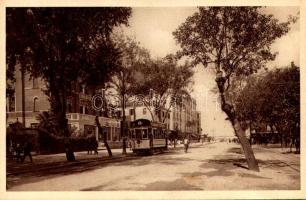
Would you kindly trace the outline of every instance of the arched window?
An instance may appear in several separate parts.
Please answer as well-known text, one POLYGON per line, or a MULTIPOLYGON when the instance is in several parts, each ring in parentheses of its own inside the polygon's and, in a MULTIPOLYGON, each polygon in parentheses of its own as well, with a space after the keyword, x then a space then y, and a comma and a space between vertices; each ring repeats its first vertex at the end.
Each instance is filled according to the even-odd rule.
POLYGON ((38 100, 38 97, 34 97, 33 100, 33 112, 38 112, 39 111, 38 108, 38 102, 37 104, 38 100))

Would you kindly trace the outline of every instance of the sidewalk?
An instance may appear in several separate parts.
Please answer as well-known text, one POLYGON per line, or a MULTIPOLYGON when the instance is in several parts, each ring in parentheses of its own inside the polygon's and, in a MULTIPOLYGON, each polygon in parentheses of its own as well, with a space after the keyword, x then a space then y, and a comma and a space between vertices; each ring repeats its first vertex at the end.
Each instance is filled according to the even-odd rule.
MULTIPOLYGON (((38 171, 69 167, 74 166, 78 166, 85 165, 91 162, 101 163, 105 163, 114 161, 114 162, 131 158, 137 157, 128 147, 126 150, 127 154, 125 155, 122 154, 122 149, 111 149, 113 156, 109 158, 107 151, 103 146, 98 149, 98 156, 92 152, 92 154, 87 154, 87 151, 78 152, 74 152, 76 160, 71 162, 67 161, 65 153, 54 154, 42 155, 32 154, 33 163, 32 164, 27 156, 23 163, 17 163, 15 159, 8 158, 6 159, 7 163, 6 164, 7 170, 6 172, 7 176, 16 175, 27 173, 33 173, 38 171)), ((176 150, 179 150, 184 146, 180 145, 176 145, 176 150)), ((169 146, 168 151, 174 150, 174 146, 169 146)))
POLYGON ((28 156, 23 163, 17 163, 15 159, 14 160, 7 158, 7 175, 16 175, 24 173, 33 172, 40 170, 45 170, 53 168, 65 167, 69 166, 78 165, 85 163, 96 161, 104 161, 117 159, 132 155, 132 152, 127 148, 127 155, 122 155, 122 149, 112 149, 113 157, 109 158, 106 149, 98 149, 98 155, 92 154, 87 155, 87 151, 78 152, 74 152, 76 161, 70 162, 66 160, 66 154, 64 153, 44 155, 32 155, 33 163, 30 162, 28 156))

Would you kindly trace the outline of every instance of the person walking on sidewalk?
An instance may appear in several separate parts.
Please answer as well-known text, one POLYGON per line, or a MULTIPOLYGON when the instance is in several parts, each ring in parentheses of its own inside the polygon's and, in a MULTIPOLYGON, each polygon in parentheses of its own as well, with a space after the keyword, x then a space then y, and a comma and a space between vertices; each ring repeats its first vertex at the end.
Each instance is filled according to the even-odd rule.
POLYGON ((189 140, 186 136, 183 142, 184 142, 184 149, 185 153, 187 153, 189 145, 189 140))
POLYGON ((23 163, 27 155, 28 156, 29 156, 31 163, 33 162, 31 154, 32 146, 30 142, 25 142, 24 147, 24 154, 22 159, 22 163, 23 163))
POLYGON ((16 159, 17 163, 22 162, 22 156, 21 155, 22 151, 22 147, 20 143, 17 143, 15 148, 16 154, 16 159))

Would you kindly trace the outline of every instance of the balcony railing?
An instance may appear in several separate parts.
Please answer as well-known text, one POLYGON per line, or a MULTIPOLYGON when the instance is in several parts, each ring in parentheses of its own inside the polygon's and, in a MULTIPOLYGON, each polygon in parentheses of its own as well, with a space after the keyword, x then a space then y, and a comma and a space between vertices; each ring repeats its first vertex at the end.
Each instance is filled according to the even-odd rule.
MULTIPOLYGON (((67 115, 66 113, 66 118, 71 121, 89 121, 95 123, 95 116, 93 115, 84 114, 76 113, 68 113, 67 115)), ((112 118, 100 117, 99 116, 99 121, 101 125, 101 126, 112 127, 120 127, 120 120, 112 118)))
POLYGON ((79 99, 82 100, 91 101, 92 97, 92 96, 87 94, 79 93, 79 99))

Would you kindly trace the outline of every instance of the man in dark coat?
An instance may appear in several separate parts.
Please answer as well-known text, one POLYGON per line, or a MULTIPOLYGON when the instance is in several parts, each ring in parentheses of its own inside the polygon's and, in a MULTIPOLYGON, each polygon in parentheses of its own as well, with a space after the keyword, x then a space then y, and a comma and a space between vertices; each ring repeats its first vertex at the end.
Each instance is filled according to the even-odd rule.
POLYGON ((23 163, 27 155, 28 156, 29 156, 31 163, 33 162, 32 159, 31 153, 32 147, 31 143, 29 142, 25 142, 24 147, 24 154, 22 160, 23 163))

